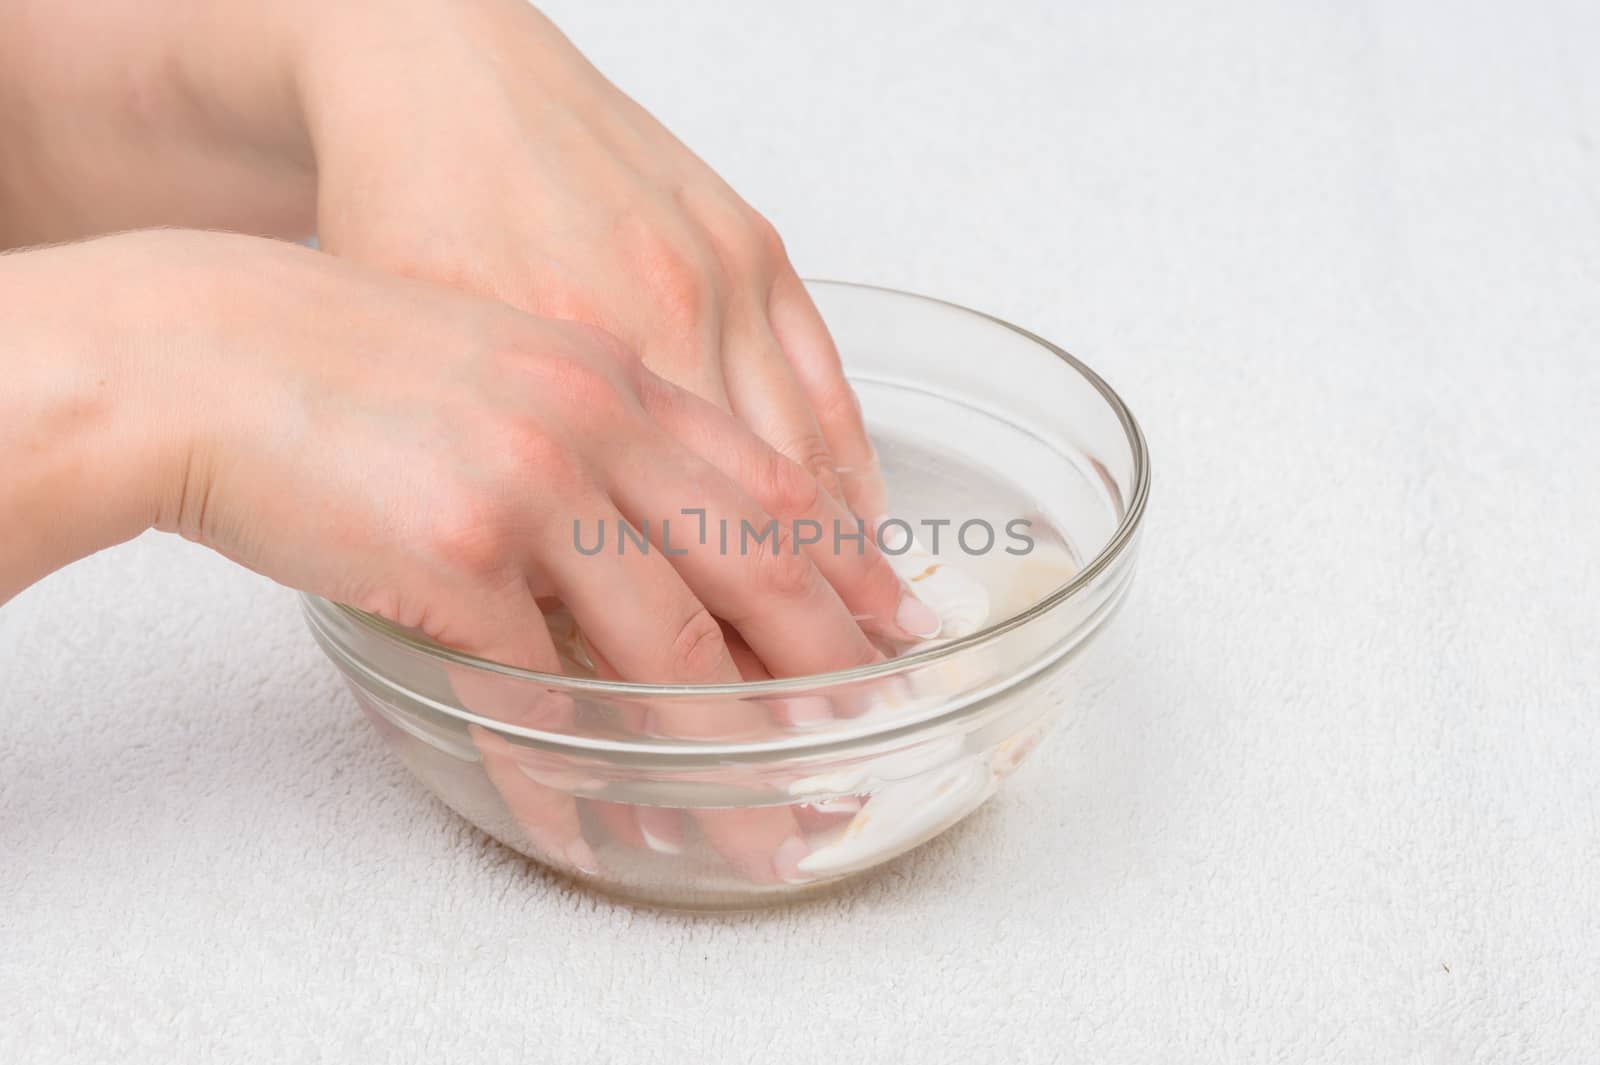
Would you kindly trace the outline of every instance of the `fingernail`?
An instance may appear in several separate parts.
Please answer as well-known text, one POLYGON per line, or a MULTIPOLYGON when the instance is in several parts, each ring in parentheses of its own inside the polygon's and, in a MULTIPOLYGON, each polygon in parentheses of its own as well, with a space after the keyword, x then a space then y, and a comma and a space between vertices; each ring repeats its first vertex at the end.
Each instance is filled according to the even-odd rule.
POLYGON ((682 824, 678 811, 648 807, 639 807, 635 812, 636 820, 642 837, 649 848, 656 853, 667 855, 679 855, 682 851, 682 824))
POLYGON ((896 623, 904 631, 914 637, 925 639, 937 636, 943 626, 938 614, 929 606, 908 592, 903 594, 896 612, 896 623))
POLYGON ((812 728, 832 720, 833 716, 826 699, 816 696, 800 696, 784 700, 784 706, 791 726, 800 729, 812 728))
POLYGON ((578 838, 568 845, 564 852, 564 856, 569 863, 581 871, 591 875, 598 875, 599 869, 595 855, 584 839, 578 838))
POLYGON ((812 878, 799 868, 799 863, 810 854, 810 848, 800 836, 793 836, 786 840, 775 852, 773 861, 774 867, 779 877, 787 883, 796 884, 807 882, 812 878))
POLYGON ((860 811, 863 802, 859 797, 851 795, 844 795, 817 800, 809 804, 813 810, 830 815, 838 815, 853 814, 860 811))

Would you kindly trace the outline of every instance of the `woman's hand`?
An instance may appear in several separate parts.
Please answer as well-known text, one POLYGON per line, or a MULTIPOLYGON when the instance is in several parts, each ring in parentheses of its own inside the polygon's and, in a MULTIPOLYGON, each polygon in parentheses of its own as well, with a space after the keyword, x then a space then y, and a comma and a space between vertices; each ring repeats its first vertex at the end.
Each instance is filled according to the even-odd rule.
MULTIPOLYGON (((0 258, 6 335, 22 340, 8 357, 16 380, 77 381, 83 395, 61 401, 65 414, 29 431, 29 397, 8 390, 9 432, 22 435, 6 453, 43 448, 50 433, 70 434, 101 416, 117 420, 131 440, 98 441, 103 458, 81 463, 126 461, 135 451, 153 456, 158 486, 143 495, 144 522, 178 531, 282 582, 383 614, 445 643, 517 666, 555 670, 537 596, 559 596, 607 660, 631 680, 712 683, 739 679, 715 618, 727 619, 774 670, 784 674, 853 667, 878 655, 852 615, 892 637, 902 592, 898 580, 872 545, 836 551, 830 537, 798 551, 791 532, 797 520, 856 527, 813 479, 759 441, 735 420, 648 371, 620 342, 584 325, 534 319, 506 307, 422 283, 391 280, 326 255, 247 237, 197 233, 141 233, 0 258), (708 522, 755 529, 777 520, 783 546, 720 551, 716 536, 698 544, 682 508, 704 508, 708 522), (656 547, 615 551, 618 522, 647 531, 656 547), (576 548, 574 522, 587 542, 604 520, 608 550, 592 556, 576 548), (662 520, 677 519, 671 556, 661 551, 662 520)), ((121 481, 152 484, 152 474, 124 475, 121 481)))
MULTIPOLYGON (((834 500, 875 526, 886 508, 877 460, 832 340, 771 227, 662 127, 597 73, 543 17, 521 0, 415 0, 330 5, 239 0, 219 5, 180 0, 156 13, 127 0, 110 0, 90 17, 35 0, 21 0, 0 15, 0 133, 12 150, 0 155, 0 244, 71 239, 116 226, 201 224, 286 233, 315 224, 325 249, 387 272, 440 282, 546 317, 586 323, 618 337, 652 371, 742 422, 822 485, 834 500), (71 55, 72 65, 43 63, 48 55, 71 55)), ((937 614, 908 594, 898 606, 898 627, 923 636, 938 630, 937 614)), ((681 423, 701 420, 675 399, 681 423)))
POLYGON ((159 225, 222 228, 299 238, 316 229, 325 248, 369 266, 460 287, 540 315, 585 322, 618 336, 655 372, 737 416, 863 518, 876 519, 886 508, 875 456, 832 341, 770 225, 647 113, 603 78, 544 17, 522 0, 360 0, 332 5, 302 0, 176 0, 160 6, 110 0, 83 12, 45 0, 15 0, 0 12, 0 247, 75 239, 113 230, 159 225))
MULTIPOLYGON (((60 401, 57 421, 81 430, 62 448, 27 408, 0 422, 0 438, 38 447, 47 460, 0 490, 0 600, 53 567, 155 523, 181 530, 282 581, 377 611, 471 652, 523 666, 556 668, 535 597, 558 595, 573 608, 611 670, 632 680, 736 680, 737 671, 712 615, 728 619, 761 666, 780 676, 846 667, 876 655, 850 617, 894 641, 934 634, 938 617, 900 587, 875 549, 780 551, 588 558, 572 546, 571 522, 651 523, 704 507, 710 519, 845 522, 885 510, 877 463, 833 344, 770 226, 520 0, 202 4, 181 0, 157 10, 122 0, 74 16, 40 0, 19 0, 0 20, 0 246, 63 240, 123 226, 196 224, 300 236, 316 224, 326 249, 387 272, 436 281, 595 330, 543 321, 420 285, 394 285, 304 252, 208 235, 135 236, 0 261, 0 276, 19 283, 31 275, 39 298, 0 308, 9 335, 38 335, 26 373, 60 401), (85 388, 105 367, 59 359, 91 334, 96 352, 123 352, 109 379, 144 384, 142 408, 118 388, 85 388), (62 486, 89 482, 101 496, 63 501, 62 486), (50 536, 33 516, 49 510, 68 535, 50 536), (89 316, 78 307, 85 292, 106 298, 89 316), (148 430, 152 410, 170 431, 148 430)), ((771 867, 769 850, 729 855, 745 869, 771 867)), ((776 815, 760 834, 777 840, 792 822, 776 815)), ((717 731, 724 723, 694 719, 681 727, 717 731)))
MULTIPOLYGON (((180 532, 280 582, 365 609, 480 657, 550 673, 561 669, 538 599, 559 597, 610 674, 630 680, 698 684, 737 682, 749 648, 780 676, 848 668, 882 659, 857 622, 893 640, 912 636, 893 622, 905 593, 871 542, 799 544, 797 522, 854 531, 858 525, 813 478, 715 407, 654 375, 617 340, 588 326, 542 320, 437 286, 386 278, 309 250, 248 237, 155 231, 0 257, 7 390, 0 400, 0 448, 14 461, 0 509, 0 600, 51 568, 152 526, 180 532), (684 521, 667 554, 663 524, 687 508, 702 510, 708 526, 783 530, 751 551, 699 540, 684 521), (574 524, 612 530, 599 554, 579 550, 574 524), (653 549, 614 550, 622 525, 647 532, 653 549)), ((571 796, 536 783, 492 732, 478 730, 487 769, 536 848, 548 858, 583 868, 593 864, 571 796)), ((795 817, 781 809, 702 816, 701 827, 735 866, 756 880, 790 875, 805 847, 795 817)), ((557 697, 531 703, 462 675, 456 691, 469 708, 514 723, 558 729, 571 704, 557 697)), ((660 724, 684 736, 709 736, 752 724, 708 715, 660 724)))
POLYGON ((344 5, 326 11, 305 37, 300 80, 317 169, 319 239, 325 249, 377 268, 459 286, 541 315, 587 322, 620 337, 655 372, 736 415, 858 514, 871 520, 885 505, 875 456, 833 343, 772 226, 653 118, 600 75, 544 17, 522 0, 475 0, 466 4, 344 5))

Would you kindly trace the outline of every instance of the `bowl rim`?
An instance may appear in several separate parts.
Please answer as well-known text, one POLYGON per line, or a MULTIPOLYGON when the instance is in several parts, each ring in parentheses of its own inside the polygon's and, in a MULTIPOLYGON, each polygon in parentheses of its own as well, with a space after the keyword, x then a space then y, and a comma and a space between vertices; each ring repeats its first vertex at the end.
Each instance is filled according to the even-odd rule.
MULTIPOLYGON (((303 596, 311 610, 335 610, 358 628, 440 662, 536 683, 551 690, 649 699, 768 698, 805 693, 885 677, 947 659, 992 642, 1050 612, 1086 588, 1122 556, 1137 534, 1146 508, 1151 476, 1148 448, 1141 428, 1122 398, 1095 371, 1067 351, 1027 329, 994 315, 945 299, 869 283, 806 278, 806 285, 871 291, 932 304, 980 318, 1009 330, 1065 362, 1097 391, 1114 413, 1127 438, 1133 461, 1132 484, 1120 523, 1102 547, 1070 580, 1023 611, 955 640, 879 663, 799 677, 710 685, 673 685, 580 678, 513 667, 458 651, 403 629, 374 614, 308 594, 303 596)), ((483 719, 508 733, 567 745, 582 744, 584 737, 539 730, 483 719)), ((797 734, 789 738, 799 742, 828 740, 822 732, 809 736, 797 734)), ((441 707, 466 720, 477 722, 479 717, 470 711, 441 707)), ((691 743, 685 745, 705 750, 717 742, 691 743)), ((897 729, 897 722, 884 722, 884 732, 897 729)), ((639 747, 660 751, 658 744, 640 743, 639 747)))

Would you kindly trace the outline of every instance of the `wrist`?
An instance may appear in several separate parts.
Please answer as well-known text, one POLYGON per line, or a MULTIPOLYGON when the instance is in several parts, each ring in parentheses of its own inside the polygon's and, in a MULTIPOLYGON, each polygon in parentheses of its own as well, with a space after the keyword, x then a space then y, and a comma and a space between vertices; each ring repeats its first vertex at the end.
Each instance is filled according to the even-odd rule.
POLYGON ((319 166, 330 156, 358 156, 375 141, 393 141, 413 145, 439 132, 461 137, 463 124, 506 103, 508 75, 520 86, 535 85, 570 56, 582 61, 553 24, 525 0, 358 0, 330 6, 317 17, 302 20, 292 47, 296 91, 311 152, 319 166))
POLYGON ((187 462, 186 426, 175 401, 163 392, 161 379, 168 371, 141 340, 134 300, 125 293, 127 277, 139 268, 116 248, 134 238, 112 239, 0 257, 0 331, 7 339, 0 357, 8 384, 0 393, 0 454, 4 455, 8 474, 0 485, 0 602, 40 577, 72 561, 131 538, 156 524, 171 486, 187 462))

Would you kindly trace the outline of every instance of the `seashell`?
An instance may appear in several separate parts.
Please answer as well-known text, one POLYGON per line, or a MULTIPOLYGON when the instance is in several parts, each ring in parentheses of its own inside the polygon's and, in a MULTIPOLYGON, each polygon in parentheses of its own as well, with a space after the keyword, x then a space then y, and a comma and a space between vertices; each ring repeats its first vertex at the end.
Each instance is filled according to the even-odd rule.
MULTIPOLYGON (((838 875, 872 866, 933 836, 966 815, 986 798, 997 781, 1025 759, 1043 733, 1042 726, 1003 740, 993 751, 948 761, 959 754, 963 742, 958 738, 873 760, 861 766, 798 780, 789 785, 791 794, 869 792, 869 798, 838 838, 814 851, 798 864, 801 871, 813 876, 838 875)), ((995 605, 1005 617, 1038 601, 1041 592, 1067 582, 1079 566, 1064 542, 1043 542, 1039 550, 1005 567, 993 601, 987 589, 961 568, 942 562, 912 536, 908 548, 898 555, 890 553, 904 543, 905 530, 896 524, 884 531, 880 522, 880 543, 888 533, 887 561, 916 594, 940 615, 943 625, 938 637, 914 645, 918 648, 933 646, 974 633, 986 624, 995 605)), ((919 687, 954 691, 967 681, 973 662, 950 662, 917 678, 919 687)))
POLYGON ((917 778, 946 764, 961 753, 965 742, 960 736, 948 736, 910 749, 880 756, 855 766, 831 772, 798 779, 788 785, 788 793, 794 797, 847 795, 891 787, 898 783, 917 778))
POLYGON ((1010 616, 1025 610, 1070 580, 1080 568, 1075 558, 1066 549, 1042 545, 1035 553, 1017 559, 1000 570, 996 575, 995 595, 1005 616, 1010 616))
POLYGON ((991 756, 990 765, 997 778, 1003 778, 1020 766, 1038 745, 1045 733, 1045 725, 1041 724, 1012 736, 997 744, 991 756))
POLYGON ((930 646, 969 635, 983 627, 990 614, 990 597, 984 586, 968 573, 936 556, 914 535, 897 523, 891 523, 887 528, 879 521, 878 536, 885 558, 893 570, 921 601, 931 607, 941 620, 941 628, 936 638, 921 642, 918 646, 930 646))
POLYGON ((812 851, 798 862, 800 871, 811 876, 835 876, 867 868, 931 838, 981 804, 990 793, 995 779, 984 758, 972 756, 936 771, 880 788, 872 794, 836 840, 812 851))

